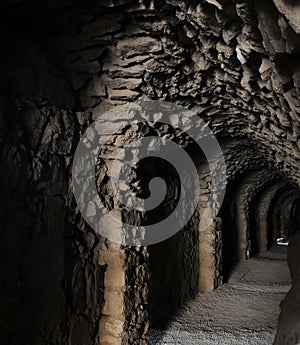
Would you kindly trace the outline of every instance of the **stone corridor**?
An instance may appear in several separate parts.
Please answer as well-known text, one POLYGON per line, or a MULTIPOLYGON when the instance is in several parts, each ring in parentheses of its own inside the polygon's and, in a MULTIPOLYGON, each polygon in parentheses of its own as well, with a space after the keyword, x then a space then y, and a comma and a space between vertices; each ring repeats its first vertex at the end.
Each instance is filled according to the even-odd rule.
POLYGON ((273 247, 270 251, 237 265, 227 283, 213 292, 207 293, 201 293, 178 310, 176 316, 171 318, 165 330, 150 329, 150 345, 214 345, 218 344, 243 345, 273 345, 280 309, 280 303, 291 288, 291 280, 286 259, 286 248, 278 247, 273 247))
POLYGON ((0 7, 0 345, 120 345, 177 344, 247 344, 295 345, 300 343, 300 5, 298 0, 3 0, 0 7), (152 157, 150 147, 163 149, 170 142, 176 146, 171 158, 179 158, 179 149, 188 156, 193 168, 180 161, 181 174, 172 162, 160 156, 152 157), (145 203, 152 197, 151 183, 157 178, 164 184, 165 198, 153 209, 134 208, 133 198, 145 203), (177 231, 160 242, 126 241, 147 238, 145 228, 155 224, 158 235, 166 232, 165 220, 176 214, 174 225, 177 231), (212 134, 201 137, 212 152, 209 158, 194 137, 201 136, 208 127, 212 134), (290 241, 286 259, 282 249, 274 249, 278 238, 290 241), (121 170, 130 167, 129 175, 117 179, 112 175, 116 166, 121 170), (141 139, 149 139, 145 159, 137 159, 142 151, 141 139), (113 184, 119 184, 119 191, 130 190, 128 198, 121 199, 113 184), (99 204, 112 218, 98 217, 99 204), (84 186, 89 193, 74 193, 77 185, 84 186), (191 194, 182 191, 182 181, 191 187, 191 194), (87 151, 77 159, 80 142, 87 151), (185 201, 180 212, 176 209, 182 195, 185 201), (129 161, 123 149, 128 146, 132 148, 129 161), (161 121, 168 111, 172 122, 161 121), (195 208, 190 208, 190 199, 197 199, 195 208), (138 113, 144 121, 135 122, 138 113), (190 178, 189 171, 195 172, 195 178, 190 178), (151 117, 143 108, 146 103, 151 117))

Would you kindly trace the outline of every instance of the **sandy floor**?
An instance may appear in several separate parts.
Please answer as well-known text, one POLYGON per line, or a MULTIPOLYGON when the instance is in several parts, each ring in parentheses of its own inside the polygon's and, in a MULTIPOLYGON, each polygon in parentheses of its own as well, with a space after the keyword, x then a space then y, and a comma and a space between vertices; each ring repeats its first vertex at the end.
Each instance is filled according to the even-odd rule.
POLYGON ((276 329, 280 302, 283 300, 290 287, 290 277, 286 262, 286 248, 278 247, 267 253, 239 265, 235 270, 228 283, 221 288, 212 293, 199 294, 195 299, 188 302, 170 322, 168 329, 164 331, 158 330, 150 330, 150 345, 176 344, 181 345, 213 345, 217 344, 248 345, 272 345, 276 329))

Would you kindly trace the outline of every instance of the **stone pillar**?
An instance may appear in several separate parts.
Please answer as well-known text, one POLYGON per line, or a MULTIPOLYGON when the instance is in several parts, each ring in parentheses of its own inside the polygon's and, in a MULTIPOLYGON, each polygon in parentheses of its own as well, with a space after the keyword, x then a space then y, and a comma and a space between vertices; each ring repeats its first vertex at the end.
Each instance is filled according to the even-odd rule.
POLYGON ((119 245, 110 242, 107 249, 103 251, 102 258, 106 265, 106 269, 104 279, 104 284, 105 288, 104 295, 104 304, 102 312, 103 314, 100 321, 99 330, 100 345, 122 345, 122 336, 125 320, 124 306, 125 286, 125 252, 121 249, 119 245))
POLYGON ((248 259, 249 258, 249 254, 248 231, 248 223, 246 215, 244 209, 244 205, 240 204, 236 204, 236 217, 237 235, 238 253, 237 251, 239 261, 244 261, 248 259))
POLYGON ((199 292, 211 292, 222 284, 221 268, 222 264, 222 240, 220 224, 222 219, 218 218, 213 221, 209 227, 202 231, 200 231, 199 240, 199 257, 200 263, 199 286, 199 292))
POLYGON ((257 220, 259 232, 258 251, 259 253, 266 252, 268 248, 267 233, 267 225, 268 227, 266 220, 261 218, 259 217, 257 220))

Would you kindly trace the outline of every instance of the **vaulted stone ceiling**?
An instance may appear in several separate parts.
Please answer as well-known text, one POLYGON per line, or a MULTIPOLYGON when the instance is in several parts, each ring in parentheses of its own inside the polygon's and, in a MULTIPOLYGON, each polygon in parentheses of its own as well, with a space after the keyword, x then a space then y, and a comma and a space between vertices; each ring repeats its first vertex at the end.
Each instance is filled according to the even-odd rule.
MULTIPOLYGON (((192 109, 210 123, 215 133, 222 137, 243 138, 274 166, 298 183, 300 119, 299 115, 300 61, 300 6, 293 0, 243 1, 216 0, 200 1, 117 1, 92 3, 82 11, 81 7, 54 9, 50 10, 51 15, 43 18, 44 9, 35 5, 34 9, 22 2, 6 6, 4 13, 10 18, 19 19, 19 43, 9 42, 11 67, 3 71, 19 94, 34 95, 33 84, 38 84, 40 98, 52 97, 52 102, 64 108, 92 111, 94 117, 112 105, 124 102, 150 98, 161 99, 182 104, 192 109), (27 61, 30 65, 34 75, 40 82, 31 83, 32 76, 21 68, 27 61), (35 29, 34 37, 29 35, 35 29), (20 56, 13 55, 14 50, 20 56)), ((56 1, 47 1, 50 6, 57 5, 56 1)), ((9 24, 4 30, 11 32, 9 24)))

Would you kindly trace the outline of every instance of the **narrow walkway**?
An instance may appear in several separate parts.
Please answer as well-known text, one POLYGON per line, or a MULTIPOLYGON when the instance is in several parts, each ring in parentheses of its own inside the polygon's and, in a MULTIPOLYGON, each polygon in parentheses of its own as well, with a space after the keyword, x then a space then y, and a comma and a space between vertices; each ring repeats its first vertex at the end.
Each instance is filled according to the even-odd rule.
POLYGON ((237 266, 228 283, 219 289, 211 293, 203 293, 187 303, 170 322, 168 330, 150 330, 150 345, 176 344, 181 345, 227 345, 272 345, 277 326, 277 321, 280 310, 279 305, 290 288, 290 276, 286 260, 286 247, 274 247, 272 250, 237 266))

